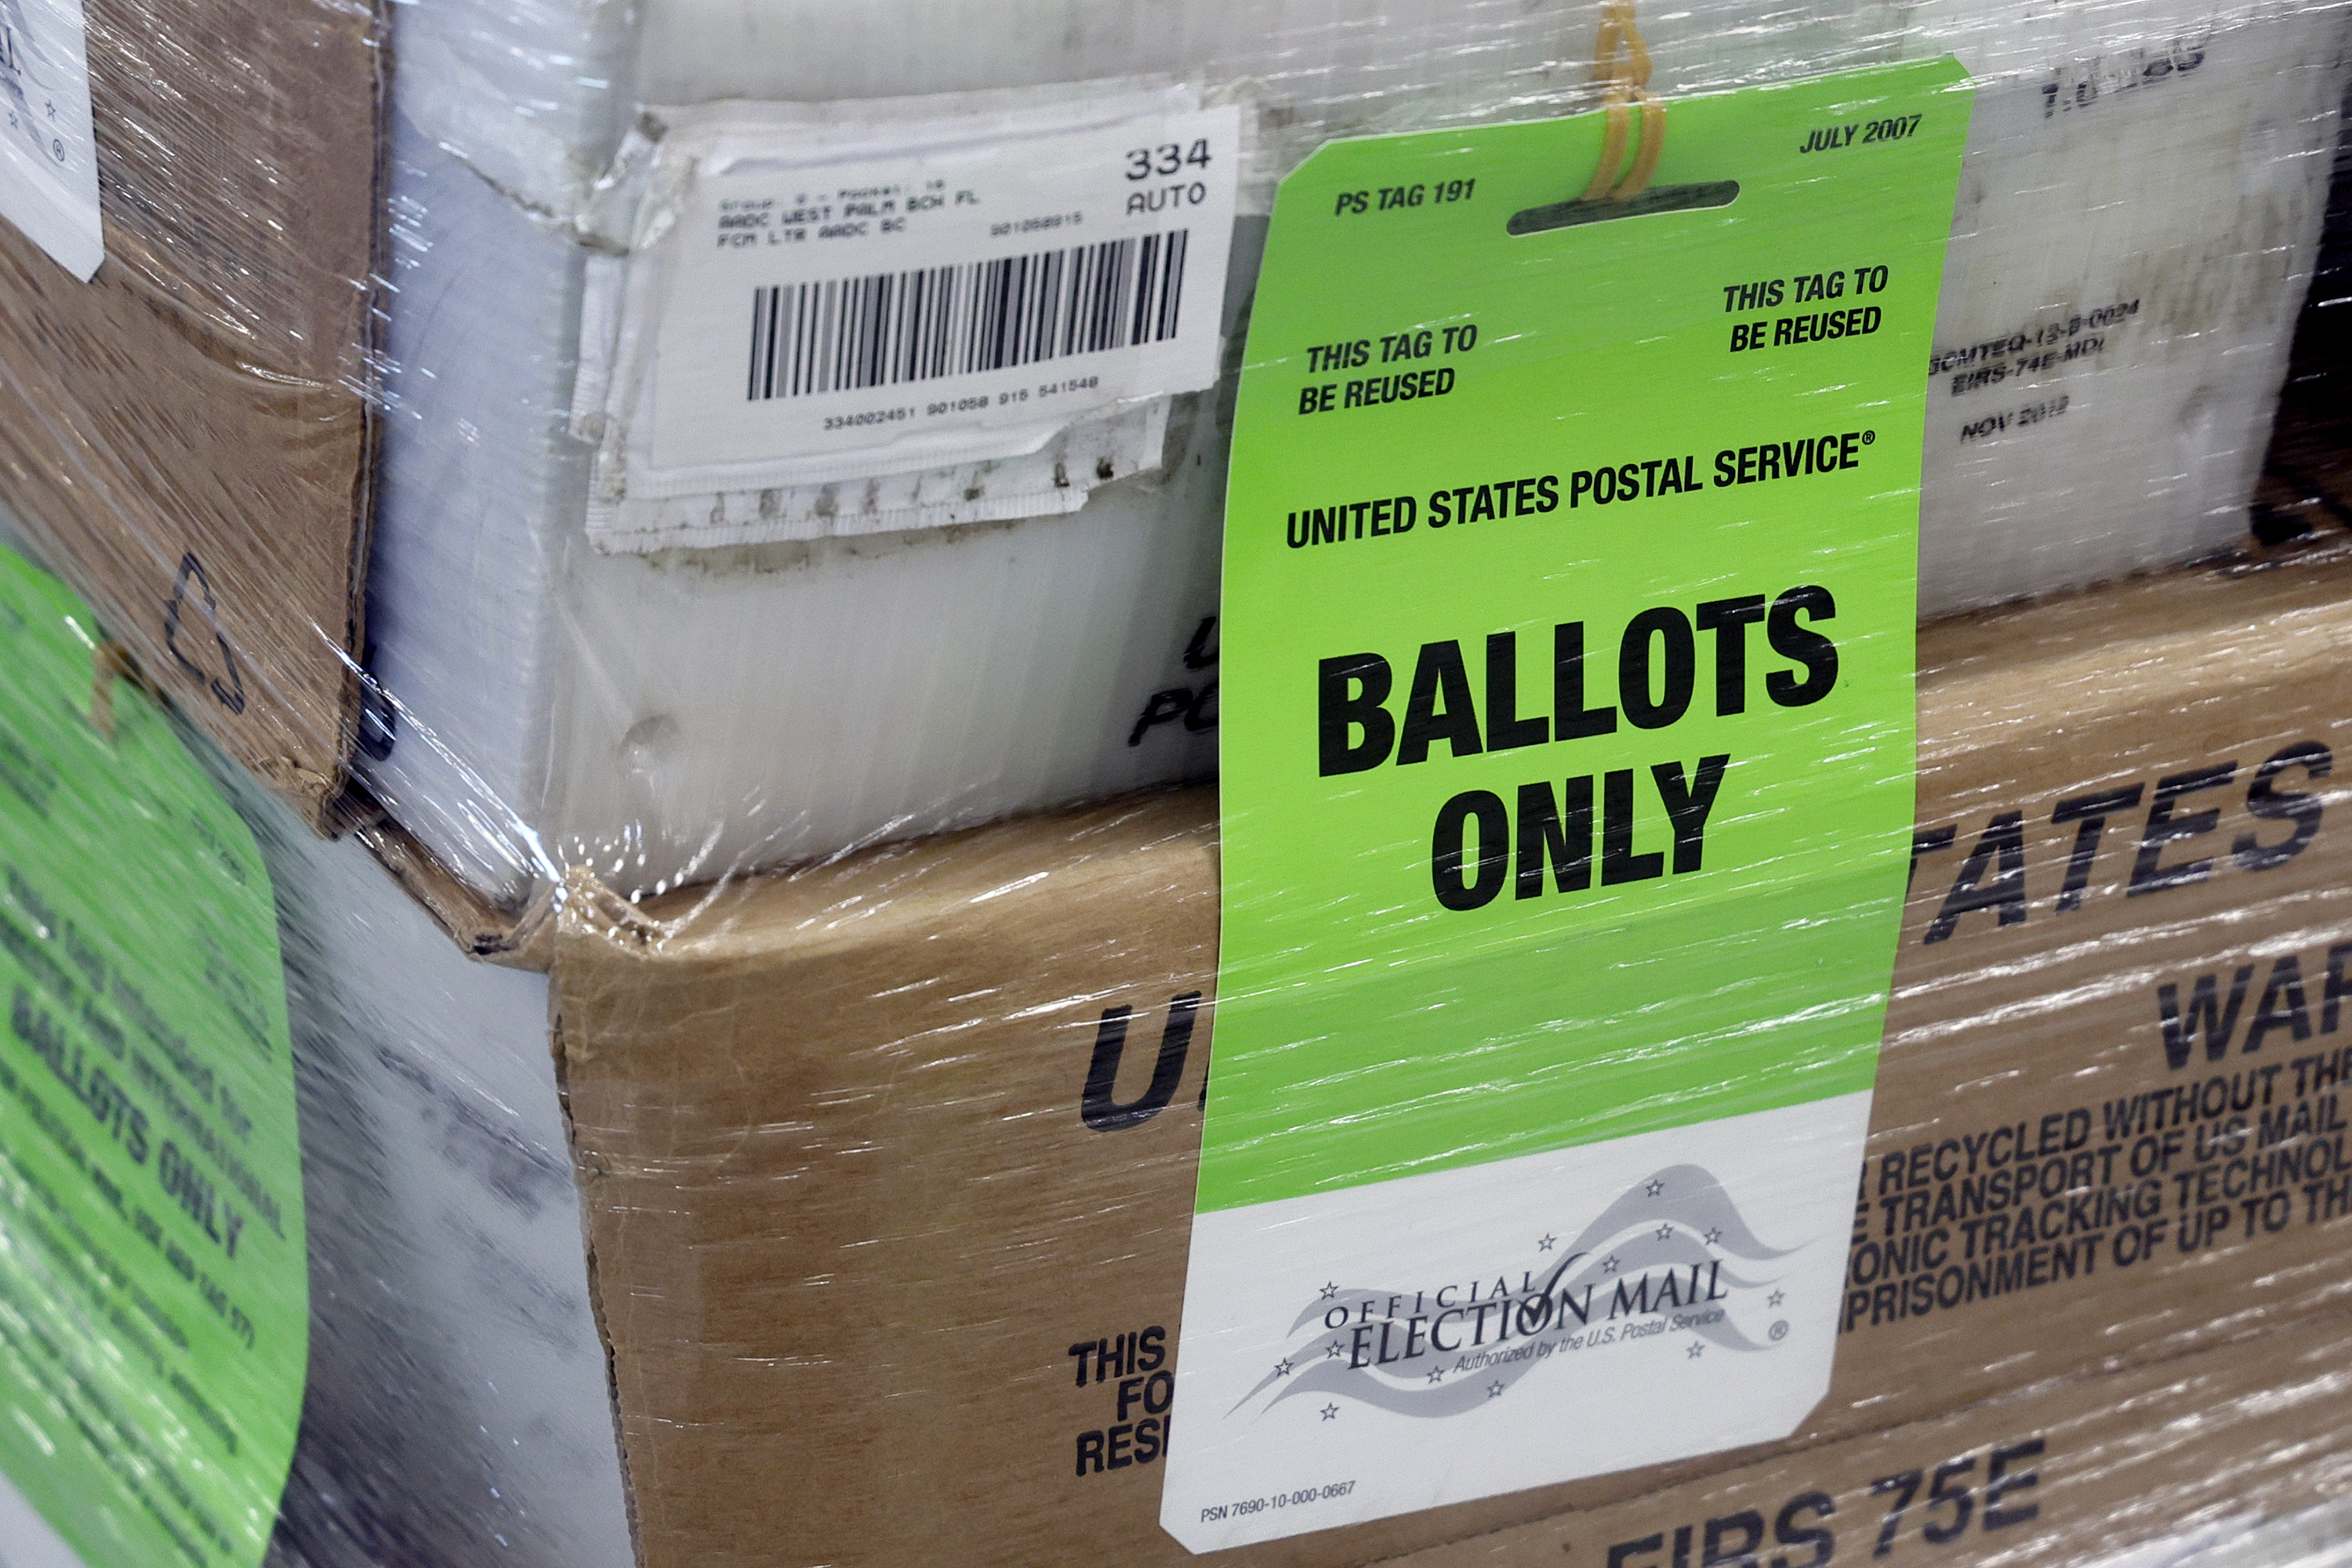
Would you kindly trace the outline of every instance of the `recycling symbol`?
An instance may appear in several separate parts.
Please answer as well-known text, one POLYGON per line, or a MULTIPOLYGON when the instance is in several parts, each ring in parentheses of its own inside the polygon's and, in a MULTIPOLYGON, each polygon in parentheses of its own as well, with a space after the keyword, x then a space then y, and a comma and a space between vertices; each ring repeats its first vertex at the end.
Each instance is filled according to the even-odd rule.
POLYGON ((217 603, 213 589, 196 555, 186 552, 179 564, 173 593, 163 620, 164 643, 183 672, 207 688, 215 699, 233 714, 242 714, 246 705, 246 696, 237 662, 218 621, 217 603), (199 596, 203 623, 210 630, 218 658, 218 672, 197 661, 206 654, 200 633, 190 633, 197 658, 192 658, 182 639, 184 612, 190 603, 190 587, 193 584, 199 596))

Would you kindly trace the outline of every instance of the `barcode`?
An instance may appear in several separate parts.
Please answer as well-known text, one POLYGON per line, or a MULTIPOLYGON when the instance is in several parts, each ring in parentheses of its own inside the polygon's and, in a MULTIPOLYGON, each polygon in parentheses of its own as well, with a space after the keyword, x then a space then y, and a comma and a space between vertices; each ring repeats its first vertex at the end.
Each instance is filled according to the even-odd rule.
POLYGON ((853 390, 989 371, 1172 339, 1178 331, 1189 230, 1179 230, 989 260, 753 289, 747 396, 753 401, 853 390))

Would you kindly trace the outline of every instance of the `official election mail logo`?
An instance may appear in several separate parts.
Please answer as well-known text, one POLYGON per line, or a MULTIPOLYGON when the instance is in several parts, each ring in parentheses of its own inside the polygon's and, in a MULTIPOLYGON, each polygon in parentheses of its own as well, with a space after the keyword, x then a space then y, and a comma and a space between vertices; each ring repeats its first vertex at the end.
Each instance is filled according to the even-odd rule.
POLYGON ((1864 1092, 1197 1215, 1174 1402, 1195 1412, 1185 1439, 1168 1449, 1160 1522, 1192 1552, 1208 1551, 1781 1438, 1795 1429, 1829 1387, 1856 1165, 1867 1131, 1870 1096, 1864 1092), (1193 1300, 1218 1303, 1221 1331, 1194 1333, 1193 1300))
POLYGON ((1229 1414, 1268 1410, 1296 1398, 1322 1399, 1326 1419, 1339 1419, 1349 1402, 1415 1417, 1444 1419, 1507 1398, 1531 1370, 1555 1358, 1682 1330, 1692 1335, 1684 1355, 1769 1353, 1789 1332, 1782 1320, 1753 1338, 1733 1320, 1733 1304, 1760 1297, 1769 1310, 1785 1301, 1773 1264, 1791 1250, 1770 1247, 1756 1235, 1727 1190, 1701 1165, 1681 1164, 1662 1169, 1622 1193, 1571 1239, 1546 1233, 1531 1244, 1537 1258, 1484 1277, 1396 1290, 1326 1285, 1289 1324, 1290 1349, 1229 1414))

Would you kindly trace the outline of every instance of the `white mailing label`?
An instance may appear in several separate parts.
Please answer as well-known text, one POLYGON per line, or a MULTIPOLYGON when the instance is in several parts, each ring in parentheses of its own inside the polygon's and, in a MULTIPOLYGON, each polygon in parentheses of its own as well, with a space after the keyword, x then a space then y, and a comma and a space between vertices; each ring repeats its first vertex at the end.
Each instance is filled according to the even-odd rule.
POLYGON ((1220 366, 1220 321, 1238 163, 1239 110, 1229 107, 1160 110, 1076 128, 955 141, 914 149, 797 163, 782 153, 703 160, 681 198, 659 310, 649 438, 632 464, 630 488, 732 467, 804 482, 1005 456, 1034 447, 1076 420, 1127 403, 1213 386, 1220 366))

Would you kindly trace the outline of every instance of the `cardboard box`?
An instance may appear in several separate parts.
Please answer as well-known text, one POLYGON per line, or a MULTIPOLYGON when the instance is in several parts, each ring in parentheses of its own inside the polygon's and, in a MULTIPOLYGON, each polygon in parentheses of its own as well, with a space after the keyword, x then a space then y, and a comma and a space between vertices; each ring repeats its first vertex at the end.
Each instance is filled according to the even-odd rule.
MULTIPOLYGON (((570 860, 590 863, 624 892, 651 892, 1145 783, 1202 777, 1213 763, 1218 529, 1233 389, 1178 406, 1154 474, 1106 484, 1073 515, 873 535, 857 518, 898 481, 822 490, 824 516, 801 514, 816 488, 672 495, 653 537, 707 547, 639 556, 587 516, 652 507, 562 432, 576 391, 583 432, 618 428, 637 396, 625 355, 610 386, 595 368, 618 331, 663 364, 733 364, 734 341, 652 349, 633 307, 580 308, 629 297, 668 245, 587 263, 571 230, 527 210, 558 178, 519 174, 469 134, 492 115, 442 121, 404 102, 393 165, 402 238, 390 361, 403 417, 387 423, 374 599, 382 674, 404 710, 397 745, 358 766, 380 798, 457 875, 510 910, 570 860)), ((1921 605, 1937 611, 2111 577, 2232 544, 2252 484, 2316 222, 2345 15, 2326 6, 2218 16, 2193 28, 2160 6, 2105 7, 2093 32, 2047 29, 2014 0, 1809 13, 1716 0, 1642 16, 1663 94, 1867 58, 1957 56, 1981 73, 1938 310, 1920 468, 1921 605)), ((1161 69, 1248 100, 1252 195, 1330 136, 1534 113, 1589 101, 1580 62, 1600 9, 1580 0, 1469 9, 1434 0, 1324 0, 1286 9, 1247 0, 1168 0, 1147 26, 1099 21, 1084 0, 1041 0, 1009 21, 999 5, 892 0, 809 12, 784 50, 751 41, 789 6, 687 0, 644 6, 640 87, 656 105, 770 100, 839 119, 841 103, 939 90, 1076 82, 1161 69)), ((1265 223, 1249 216, 1235 229, 1227 350, 1237 358, 1265 223)), ((457 100, 412 40, 436 6, 401 5, 402 94, 457 100)), ((541 32, 467 82, 524 77, 541 32)), ((974 476, 967 503, 998 507, 1013 470, 974 476)), ((559 29, 572 7, 546 4, 529 18, 559 29)))
MULTIPOLYGON (((1184 1552, 1158 1528, 1158 1454, 1171 1437, 1160 1374, 1177 1342, 1214 982, 1218 892, 1213 795, 1189 790, 877 850, 795 874, 630 907, 577 872, 552 944, 559 1044, 646 1568, 911 1559, 952 1538, 961 1561, 1176 1563, 1184 1552)), ((2314 1315, 2352 1295, 2344 1223, 2352 1211, 2352 1034, 2341 1033, 2340 995, 2352 986, 2352 826, 2332 761, 2352 740, 2352 562, 2343 552, 2154 579, 1923 635, 1918 836, 1832 1394, 1781 1448, 1790 1452, 1938 1415, 2038 1381, 2185 1355, 2314 1315)), ((1364 1562, 1722 1469, 1720 1457, 1295 1538, 1249 1551, 1254 1563, 1364 1562)))
POLYGON ((378 20, 369 7, 322 0, 224 0, 194 8, 140 0, 86 0, 85 16, 107 255, 91 282, 82 283, 3 220, 0 237, 0 497, 49 562, 66 574, 154 681, 315 823, 341 784, 343 757, 356 729, 371 448, 377 143, 378 20))

